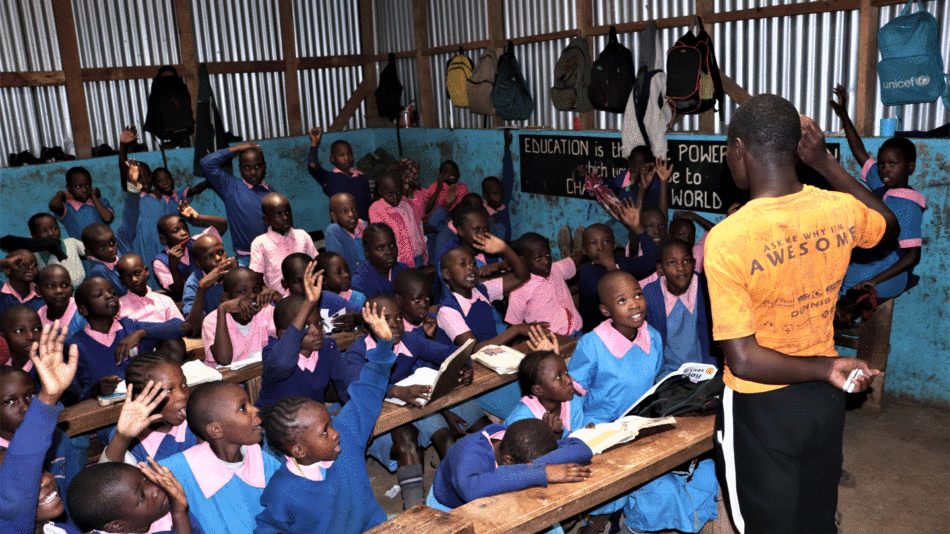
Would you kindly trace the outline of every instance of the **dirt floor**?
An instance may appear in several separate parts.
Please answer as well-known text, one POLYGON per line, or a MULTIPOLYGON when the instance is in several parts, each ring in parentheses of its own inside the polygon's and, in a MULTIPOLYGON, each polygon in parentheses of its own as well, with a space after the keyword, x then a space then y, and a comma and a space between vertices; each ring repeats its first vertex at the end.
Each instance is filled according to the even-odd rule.
MULTIPOLYGON (((883 413, 877 419, 855 411, 848 412, 844 441, 844 468, 854 475, 855 486, 839 488, 839 509, 842 515, 841 533, 950 533, 950 411, 885 398, 883 413)), ((397 494, 390 498, 383 495, 397 484, 395 475, 389 473, 374 460, 368 460, 369 473, 378 499, 390 517, 402 511, 401 496, 397 494)), ((427 491, 431 484, 437 458, 431 447, 427 450, 424 480, 427 491)))

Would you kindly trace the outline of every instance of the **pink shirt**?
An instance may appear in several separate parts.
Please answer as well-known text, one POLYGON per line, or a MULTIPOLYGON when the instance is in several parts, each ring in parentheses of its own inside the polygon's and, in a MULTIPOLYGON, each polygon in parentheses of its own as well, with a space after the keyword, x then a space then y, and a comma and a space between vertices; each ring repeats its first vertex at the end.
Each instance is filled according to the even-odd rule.
POLYGON ((176 442, 180 443, 184 443, 186 438, 188 425, 186 421, 177 426, 171 428, 168 433, 159 432, 152 430, 147 436, 138 438, 141 444, 148 454, 148 456, 154 457, 165 437, 169 435, 173 436, 176 442))
POLYGON ((281 263, 290 254, 300 252, 312 257, 316 256, 317 252, 312 239, 307 232, 301 229, 291 228, 285 236, 268 227, 267 232, 255 238, 251 245, 251 254, 249 268, 263 274, 265 286, 280 292, 284 296, 289 296, 289 291, 281 286, 282 277, 281 263))
POLYGON ((346 233, 352 238, 354 239, 358 238, 362 238, 366 226, 366 222, 362 219, 358 219, 357 225, 352 233, 347 230, 341 226, 346 233))
POLYGON ((112 345, 117 332, 123 328, 119 321, 117 316, 113 321, 108 332, 104 333, 93 330, 90 325, 86 325, 83 330, 95 341, 107 347, 112 345))
POLYGON ((290 473, 317 482, 324 480, 326 471, 335 461, 324 461, 316 462, 310 465, 302 465, 296 462, 294 458, 285 455, 286 461, 286 465, 290 473))
POLYGON ((617 358, 623 358, 626 353, 635 346, 639 348, 645 353, 649 354, 650 350, 650 335, 648 330, 648 326, 646 321, 638 328, 636 338, 631 341, 624 336, 612 326, 613 319, 608 319, 599 325, 593 330, 600 338, 613 356, 617 358))
POLYGON ((667 317, 671 314, 677 301, 681 301, 691 315, 693 313, 696 305, 696 300, 698 289, 698 275, 694 274, 691 279, 690 284, 686 291, 682 295, 676 296, 671 294, 668 289, 668 283, 666 277, 660 278, 661 291, 664 298, 665 310, 667 317))
POLYGON ((388 225, 394 232, 398 248, 398 260, 410 266, 415 266, 415 256, 423 255, 424 263, 428 263, 428 254, 421 221, 416 214, 411 204, 407 199, 403 198, 398 206, 393 207, 384 200, 380 198, 369 207, 369 220, 373 223, 382 223, 388 225))
POLYGON ((695 272, 703 272, 704 249, 706 240, 708 236, 708 231, 694 244, 692 251, 693 256, 695 260, 695 272))
MULTIPOLYGON (((152 260, 152 269, 156 278, 163 287, 169 287, 173 282, 173 278, 170 270, 168 264, 162 262, 157 260, 152 260)), ((214 226, 209 226, 197 236, 206 235, 213 235, 220 238, 220 234, 214 226)), ((184 250, 184 254, 180 261, 181 264, 190 265, 190 257, 187 245, 184 250)), ((168 253, 170 247, 166 247, 163 252, 168 253)), ((192 241, 195 237, 191 237, 192 241)))
MULTIPOLYGON (((408 349, 401 340, 398 344, 393 347, 394 354, 399 355, 403 355, 409 358, 413 357, 412 353, 408 349)), ((365 346, 367 351, 376 348, 377 342, 370 334, 364 337, 365 346)))
MULTIPOLYGON (((456 194, 456 199, 446 211, 450 211, 456 207, 469 192, 468 188, 465 184, 457 182, 454 186, 456 194)), ((445 200, 449 190, 452 186, 447 184, 442 187, 434 207, 442 206, 445 200)), ((424 189, 426 201, 435 193, 438 183, 437 182, 424 189)))
MULTIPOLYGON (((472 298, 468 299, 457 293, 453 293, 465 315, 467 315, 472 305, 479 300, 489 303, 496 300, 500 300, 504 297, 503 286, 503 281, 501 277, 482 282, 487 292, 487 298, 476 288, 472 290, 472 298)), ((437 321, 439 328, 446 332, 449 338, 454 341, 458 336, 471 331, 465 320, 463 315, 456 310, 442 305, 437 312, 437 321)))
MULTIPOLYGON (((231 314, 226 314, 227 328, 232 345, 232 363, 247 359, 253 352, 260 352, 267 343, 269 336, 276 336, 276 332, 273 319, 274 306, 267 305, 264 309, 257 313, 246 326, 238 325, 231 314), (246 330, 246 334, 241 331, 246 330)), ((205 364, 213 368, 218 366, 211 352, 211 347, 214 343, 218 317, 218 312, 207 314, 203 322, 202 329, 202 340, 206 355, 205 364)))
POLYGON ((99 259, 89 254, 88 260, 102 264, 106 266, 109 270, 114 271, 118 261, 118 256, 115 261, 110 262, 106 262, 99 259))
POLYGON ((190 448, 182 453, 192 471, 205 498, 210 498, 230 481, 234 476, 238 476, 241 480, 252 487, 265 488, 265 473, 262 452, 259 445, 247 445, 242 447, 244 454, 244 462, 236 471, 232 471, 214 454, 209 444, 206 442, 190 448))
POLYGON ((139 296, 130 291, 124 296, 120 298, 120 316, 141 322, 161 323, 173 319, 184 319, 183 315, 170 297, 153 291, 149 287, 145 296, 139 296))
MULTIPOLYGON (((58 319, 61 325, 69 325, 74 316, 77 311, 77 306, 73 297, 70 297, 67 307, 62 316, 58 319)), ((41 320, 42 325, 52 324, 56 321, 48 319, 48 305, 44 305, 38 310, 38 314, 41 320)))
MULTIPOLYGON (((22 369, 25 372, 29 372, 33 369, 33 364, 32 360, 27 360, 22 369)), ((13 366, 13 361, 10 357, 3 365, 9 366, 13 366)), ((5 447, 7 445, 0 445, 5 447)))
POLYGON ((31 283, 30 286, 30 290, 26 298, 22 298, 12 287, 9 281, 6 281, 0 289, 0 293, 12 295, 22 304, 34 298, 41 298, 35 290, 35 284, 31 283))
POLYGON ((582 321, 566 282, 576 274, 576 266, 571 258, 567 258, 552 264, 550 275, 546 278, 532 273, 527 282, 509 294, 509 302, 505 321, 511 325, 532 322, 549 322, 551 332, 567 336, 581 328, 582 321))

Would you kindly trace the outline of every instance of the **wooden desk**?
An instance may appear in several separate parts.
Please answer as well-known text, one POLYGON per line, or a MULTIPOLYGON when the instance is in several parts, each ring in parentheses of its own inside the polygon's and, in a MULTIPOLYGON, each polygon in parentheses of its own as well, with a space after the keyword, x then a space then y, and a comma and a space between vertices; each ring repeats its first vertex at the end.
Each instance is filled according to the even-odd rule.
POLYGON ((639 437, 633 442, 619 446, 593 458, 590 465, 593 476, 585 482, 568 484, 552 484, 545 488, 539 487, 478 499, 453 510, 450 515, 456 518, 473 521, 476 534, 518 534, 541 531, 560 521, 594 507, 642 484, 713 448, 714 415, 701 417, 679 417, 675 426, 659 432, 639 437))
POLYGON ((474 534, 474 528, 472 522, 454 517, 449 513, 443 512, 423 505, 419 505, 404 512, 384 523, 366 532, 365 534, 474 534))
MULTIPOLYGON (((463 402, 479 395, 517 380, 517 374, 501 375, 478 363, 473 362, 474 379, 471 385, 455 389, 448 394, 428 404, 423 409, 406 406, 399 406, 384 401, 382 410, 373 431, 373 437, 386 433, 399 426, 463 402)), ((565 336, 558 336, 561 354, 566 360, 570 357, 576 347, 578 340, 565 336)), ((526 343, 521 343, 512 347, 524 353, 530 352, 526 343)))

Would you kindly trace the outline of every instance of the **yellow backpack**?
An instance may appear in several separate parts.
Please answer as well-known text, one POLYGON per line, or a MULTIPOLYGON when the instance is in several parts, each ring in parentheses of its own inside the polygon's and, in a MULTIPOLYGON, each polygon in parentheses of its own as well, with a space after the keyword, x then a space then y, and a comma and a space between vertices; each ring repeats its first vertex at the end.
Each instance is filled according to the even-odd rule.
POLYGON ((449 98, 453 105, 457 107, 469 108, 469 101, 466 88, 466 84, 472 73, 473 65, 470 59, 460 49, 459 54, 450 59, 447 64, 446 77, 446 91, 449 98))

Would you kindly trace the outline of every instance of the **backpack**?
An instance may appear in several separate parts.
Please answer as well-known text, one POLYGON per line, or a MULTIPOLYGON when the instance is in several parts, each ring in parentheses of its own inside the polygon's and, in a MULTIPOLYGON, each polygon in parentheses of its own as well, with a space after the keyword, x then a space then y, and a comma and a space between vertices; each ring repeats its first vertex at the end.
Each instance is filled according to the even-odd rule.
POLYGON ((562 52, 555 66, 554 73, 554 83, 550 92, 552 101, 555 108, 562 111, 573 111, 581 113, 591 111, 593 107, 588 96, 588 86, 590 85, 591 59, 587 40, 581 36, 573 39, 562 52))
POLYGON ((466 90, 470 112, 490 116, 495 115, 495 109, 492 103, 492 93, 495 81, 499 54, 497 50, 489 46, 479 59, 466 83, 466 90))
POLYGON ((608 43, 592 65, 588 95, 594 109, 618 113, 623 113, 635 79, 635 73, 632 52, 618 42, 616 27, 611 26, 608 43))
POLYGON ((640 400, 634 408, 625 415, 634 415, 650 418, 684 415, 688 414, 703 415, 711 413, 718 409, 725 386, 722 377, 722 370, 717 370, 712 378, 696 382, 688 375, 682 374, 665 378, 655 389, 651 394, 640 400))
POLYGON ((182 140, 194 134, 195 124, 191 103, 191 96, 186 85, 173 66, 166 66, 160 68, 156 76, 153 80, 147 102, 147 114, 143 129, 161 140, 182 140), (173 76, 164 76, 169 71, 173 76))
POLYGON ((900 15, 883 26, 878 32, 878 48, 882 58, 878 64, 881 100, 884 105, 895 105, 932 102, 943 96, 945 105, 950 106, 947 96, 945 76, 941 54, 939 26, 933 15, 926 11, 921 3, 917 0, 918 12, 909 14, 915 0, 910 0, 903 8, 900 15))
POLYGON ((458 107, 469 108, 469 100, 467 92, 467 82, 473 71, 473 65, 470 59, 464 54, 460 47, 459 54, 450 59, 447 63, 446 78, 446 92, 452 104, 458 107))
POLYGON ((698 33, 693 35, 693 25, 674 45, 668 52, 666 65, 667 81, 666 95, 675 114, 698 114, 714 108, 717 100, 721 117, 724 117, 724 93, 717 63, 715 58, 711 39, 704 29, 701 19, 697 16, 695 22, 698 26, 698 33))
POLYGON ((401 98, 403 87, 398 78, 395 54, 389 53, 387 66, 381 71, 379 84, 374 93, 378 115, 394 122, 402 110, 401 102, 401 98))
POLYGON ((499 59, 496 74, 494 87, 492 91, 492 103, 499 118, 506 120, 527 120, 534 111, 535 103, 527 83, 522 75, 519 63, 514 54, 512 41, 508 41, 508 45, 506 50, 499 59))

